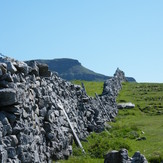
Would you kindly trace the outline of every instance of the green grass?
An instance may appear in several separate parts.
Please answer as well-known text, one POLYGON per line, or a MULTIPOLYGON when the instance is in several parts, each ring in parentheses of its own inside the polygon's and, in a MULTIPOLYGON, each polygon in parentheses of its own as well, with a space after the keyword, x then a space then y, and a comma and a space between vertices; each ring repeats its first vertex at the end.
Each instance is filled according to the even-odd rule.
MULTIPOLYGON (((128 149, 129 154, 130 158, 136 151, 140 151, 147 158, 149 162, 154 163, 161 162, 163 159, 163 138, 162 140, 163 132, 163 84, 139 83, 123 83, 123 88, 117 98, 117 102, 130 102, 134 103, 136 107, 133 109, 129 109, 119 110, 119 113, 114 122, 111 122, 108 124, 112 127, 106 127, 106 131, 99 133, 93 133, 88 136, 87 141, 82 142, 84 148, 87 154, 84 156, 79 148, 73 143, 73 154, 74 156, 70 158, 70 162, 77 162, 81 163, 84 162, 91 163, 92 160, 99 163, 104 161, 103 156, 109 151, 114 150, 118 150, 122 148, 128 149), (136 141, 140 138, 145 138, 145 140, 136 141)), ((98 93, 102 92, 101 85, 103 83, 94 83, 93 89, 91 88, 92 84, 91 82, 84 82, 86 89, 89 93, 89 95, 94 95, 94 92, 100 91, 98 93)), ((62 161, 63 163, 68 161, 62 161)))
POLYGON ((66 160, 57 161, 57 163, 104 163, 104 159, 99 159, 97 158, 95 159, 82 156, 83 157, 71 157, 67 160, 66 160))
POLYGON ((130 101, 136 104, 139 109, 145 113, 146 113, 149 115, 158 115, 163 114, 163 84, 149 83, 123 83, 123 88, 117 99, 118 102, 129 101, 130 101))
MULTIPOLYGON (((124 137, 123 141, 125 141, 130 147, 129 153, 131 157, 133 155, 135 151, 139 151, 143 154, 149 159, 152 157, 163 157, 163 141, 162 137, 163 133, 163 115, 151 116, 145 114, 141 112, 139 112, 141 111, 137 108, 136 107, 134 111, 130 110, 130 111, 123 110, 119 111, 119 114, 117 118, 115 123, 111 123, 111 124, 113 127, 113 129, 116 128, 116 131, 122 133, 122 130, 126 128, 128 128, 132 126, 136 126, 138 128, 138 132, 139 136, 137 137, 146 137, 146 140, 138 141, 135 140, 137 139, 131 139, 127 137, 127 138, 124 137), (134 116, 133 114, 134 112, 134 116)), ((119 137, 123 137, 123 135, 119 134, 119 137)))
POLYGON ((90 81, 84 81, 76 80, 71 82, 74 84, 81 85, 81 82, 83 82, 86 90, 87 94, 92 97, 95 97, 95 93, 100 94, 102 94, 103 86, 104 82, 100 82, 90 81))
POLYGON ((116 102, 120 102, 124 101, 128 102, 132 102, 136 105, 135 109, 129 110, 120 110, 118 115, 116 119, 116 123, 111 123, 114 125, 124 125, 129 126, 133 125, 137 126, 138 129, 144 132, 145 133, 140 136, 145 137, 146 137, 146 140, 140 141, 127 140, 128 143, 132 149, 132 151, 129 151, 129 154, 132 155, 134 151, 138 150, 143 154, 150 160, 159 158, 159 157, 163 159, 163 138, 162 140, 163 132, 163 84, 149 83, 123 83, 123 88, 119 95, 116 102))

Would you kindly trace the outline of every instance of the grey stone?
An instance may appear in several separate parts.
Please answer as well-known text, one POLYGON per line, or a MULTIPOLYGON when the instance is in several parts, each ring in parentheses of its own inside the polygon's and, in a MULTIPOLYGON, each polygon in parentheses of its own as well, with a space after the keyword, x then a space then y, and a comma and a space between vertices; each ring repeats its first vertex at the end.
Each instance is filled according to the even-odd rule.
POLYGON ((6 62, 7 66, 7 71, 12 73, 13 75, 17 70, 15 66, 14 66, 12 62, 6 62))
POLYGON ((34 162, 34 156, 32 156, 32 153, 28 152, 22 152, 22 154, 20 156, 20 160, 24 163, 30 163, 34 162))
POLYGON ((17 135, 12 135, 10 136, 11 140, 11 144, 12 146, 16 146, 18 144, 18 140, 16 136, 17 135))
POLYGON ((38 126, 39 124, 39 116, 38 118, 37 114, 35 114, 35 122, 38 126))
POLYGON ((1 80, 4 80, 8 82, 13 82, 14 81, 12 75, 11 77, 11 73, 9 72, 5 74, 1 77, 1 80))
POLYGON ((0 68, 2 72, 3 75, 7 73, 7 64, 5 63, 0 63, 0 68))
POLYGON ((19 74, 20 82, 25 82, 25 79, 23 78, 23 74, 19 74))
POLYGON ((17 96, 17 102, 18 104, 25 103, 25 101, 29 98, 25 98, 25 95, 24 88, 22 88, 20 87, 24 85, 18 85, 19 89, 18 87, 16 92, 17 96))
POLYGON ((30 144, 31 140, 32 141, 30 136, 23 133, 20 133, 18 137, 20 144, 24 145, 29 144, 30 144))
POLYGON ((114 77, 118 78, 120 82, 125 82, 126 80, 124 72, 122 71, 118 68, 117 67, 116 73, 115 71, 114 77))
POLYGON ((12 78, 14 82, 15 83, 20 82, 20 78, 19 75, 15 74, 14 75, 13 73, 12 78))
POLYGON ((146 137, 140 137, 135 140, 138 141, 146 140, 146 137))
POLYGON ((70 155, 70 151, 68 150, 63 150, 62 152, 65 159, 69 159, 68 158, 70 155))
POLYGON ((0 160, 2 163, 6 163, 7 161, 8 155, 6 150, 0 145, 0 160))
POLYGON ((3 109, 3 110, 8 112, 12 114, 13 115, 18 115, 22 114, 23 109, 20 108, 19 105, 15 105, 13 106, 9 106, 1 108, 3 109))
POLYGON ((11 145, 11 140, 9 136, 3 136, 2 140, 2 144, 6 147, 10 147, 11 145))
POLYGON ((114 150, 114 151, 111 152, 107 154, 105 158, 104 163, 121 163, 121 161, 119 156, 119 152, 114 150))
POLYGON ((30 61, 27 63, 29 67, 29 74, 33 75, 31 74, 33 74, 37 76, 39 75, 39 69, 36 62, 34 61, 30 61))
POLYGON ((21 163, 19 159, 17 157, 16 159, 12 159, 12 163, 21 163))
POLYGON ((119 151, 112 151, 108 153, 105 157, 104 163, 148 163, 145 157, 141 154, 139 153, 141 152, 135 152, 135 153, 131 159, 128 155, 128 151, 126 149, 122 149, 119 151))
POLYGON ((136 151, 134 155, 133 155, 131 163, 148 163, 147 159, 143 156, 145 155, 142 155, 138 150, 137 153, 136 151))
POLYGON ((34 151, 34 162, 36 163, 40 163, 40 157, 37 151, 34 151))
POLYGON ((8 82, 3 79, 4 80, 0 80, 0 86, 1 90, 3 88, 9 88, 9 82, 8 82))
POLYGON ((37 63, 37 65, 39 69, 39 74, 40 76, 49 77, 51 76, 51 73, 48 69, 48 65, 47 64, 37 63))
POLYGON ((57 133, 47 133, 47 138, 51 141, 56 141, 57 142, 58 141, 57 137, 57 133))
POLYGON ((89 117, 93 114, 89 111, 87 111, 86 114, 87 117, 89 117))
POLYGON ((54 111, 55 116, 59 117, 60 115, 59 116, 59 111, 57 110, 54 111))
POLYGON ((2 129, 0 129, 0 146, 2 143, 2 129))
POLYGON ((0 89, 0 106, 5 106, 12 105, 17 103, 17 99, 16 92, 14 89, 6 88, 2 89, 0 89))
POLYGON ((52 123, 53 122, 55 118, 54 111, 50 110, 47 112, 45 119, 46 117, 46 120, 52 123))
POLYGON ((24 125, 22 122, 17 122, 15 126, 13 128, 13 134, 16 135, 23 131, 25 126, 24 125))
MULTIPOLYGON (((4 115, 6 116, 8 120, 11 125, 12 126, 16 120, 16 116, 13 114, 6 112, 3 111, 4 115)), ((7 109, 7 111, 8 111, 8 110, 7 109)))
POLYGON ((15 66, 19 72, 20 73, 24 73, 26 76, 29 72, 29 68, 27 64, 23 62, 17 61, 17 64, 15 66))
POLYGON ((46 107, 44 107, 39 110, 39 115, 43 117, 47 116, 46 115, 47 110, 46 107))
POLYGON ((91 132, 95 130, 95 126, 92 124, 88 124, 87 130, 89 131, 87 132, 91 132))
POLYGON ((83 99, 82 97, 83 102, 88 102, 90 99, 88 97, 84 97, 83 99))
POLYGON ((122 162, 125 162, 123 163, 128 162, 130 161, 130 159, 128 155, 128 151, 125 149, 121 149, 119 152, 120 157, 122 162))
POLYGON ((118 93, 120 90, 122 86, 121 87, 121 82, 122 82, 126 81, 124 72, 122 71, 118 68, 117 67, 116 73, 115 71, 114 77, 105 81, 104 84, 103 93, 102 93, 103 95, 108 94, 114 96, 114 97, 118 95, 118 93))
POLYGON ((23 108, 23 118, 27 118, 29 115, 23 108))
POLYGON ((0 69, 0 76, 4 75, 3 74, 2 69, 0 69))
POLYGON ((0 113, 0 120, 3 125, 2 130, 3 137, 4 136, 8 134, 10 135, 12 132, 12 128, 8 120, 5 115, 1 112, 0 113))
POLYGON ((9 158, 7 159, 7 163, 21 163, 19 159, 17 158, 11 158, 13 159, 9 158))
POLYGON ((8 157, 11 158, 15 158, 16 156, 16 151, 14 147, 8 147, 7 149, 8 157))
POLYGON ((5 112, 0 112, 0 122, 4 125, 8 125, 9 123, 7 118, 4 113, 5 112))

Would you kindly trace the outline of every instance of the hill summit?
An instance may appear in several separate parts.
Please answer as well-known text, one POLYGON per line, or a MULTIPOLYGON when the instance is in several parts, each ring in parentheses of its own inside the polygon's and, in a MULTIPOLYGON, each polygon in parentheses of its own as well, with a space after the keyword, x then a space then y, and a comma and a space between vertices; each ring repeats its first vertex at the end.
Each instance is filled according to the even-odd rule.
MULTIPOLYGON (((79 80, 96 81, 104 81, 111 78, 111 76, 107 76, 102 74, 97 73, 84 67, 78 60, 66 58, 59 58, 61 59, 44 60, 38 59, 40 60, 35 60, 41 63, 44 63, 48 65, 50 70, 53 71, 57 72, 60 77, 67 80, 79 80)), ((136 82, 136 80, 134 78, 130 77, 126 77, 126 80, 130 82, 136 82)))

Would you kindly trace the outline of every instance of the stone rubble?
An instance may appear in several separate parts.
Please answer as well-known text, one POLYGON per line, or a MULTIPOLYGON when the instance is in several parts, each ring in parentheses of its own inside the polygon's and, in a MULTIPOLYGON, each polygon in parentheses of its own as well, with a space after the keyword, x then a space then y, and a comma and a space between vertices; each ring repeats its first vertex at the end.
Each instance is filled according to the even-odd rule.
POLYGON ((120 151, 116 151, 116 150, 109 152, 105 157, 104 163, 148 163, 147 159, 138 151, 136 152, 135 153, 131 159, 128 155, 128 151, 125 149, 121 149, 120 151))
POLYGON ((111 121, 117 115, 118 111, 115 98, 118 92, 121 88, 121 83, 125 78, 123 72, 118 69, 117 70, 113 78, 105 82, 103 94, 94 98, 88 96, 85 91, 81 86, 73 84, 62 79, 55 73, 49 72, 47 64, 42 64, 32 61, 27 64, 7 57, 2 57, 0 60, 0 161, 3 163, 17 163, 21 162, 28 163, 48 163, 52 160, 67 158, 72 152, 73 135, 63 111, 58 104, 61 102, 68 116, 79 139, 84 139, 91 131, 99 132, 104 131, 105 121, 111 121))

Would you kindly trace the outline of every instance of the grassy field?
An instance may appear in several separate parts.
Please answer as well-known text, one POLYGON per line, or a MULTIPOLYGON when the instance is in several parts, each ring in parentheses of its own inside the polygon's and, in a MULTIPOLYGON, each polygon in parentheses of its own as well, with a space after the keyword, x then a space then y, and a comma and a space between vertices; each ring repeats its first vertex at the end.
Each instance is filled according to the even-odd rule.
POLYGON ((117 99, 118 102, 133 101, 141 111, 148 114, 149 115, 158 115, 163 114, 163 84, 149 83, 123 83, 123 88, 119 95, 117 99))
POLYGON ((83 82, 87 93, 89 96, 95 97, 95 93, 100 94, 102 94, 103 87, 103 83, 105 82, 100 82, 86 81, 85 81, 76 80, 71 82, 74 84, 81 85, 81 82, 83 82))
POLYGON ((152 83, 154 84, 144 83, 123 83, 123 88, 119 95, 117 99, 117 102, 128 102, 128 101, 132 102, 136 105, 135 109, 129 110, 123 110, 119 111, 119 114, 116 119, 116 123, 112 123, 113 125, 118 126, 129 126, 133 125, 137 127, 141 132, 141 133, 140 137, 144 137, 147 139, 141 141, 127 140, 132 150, 129 151, 130 154, 133 154, 133 151, 137 151, 138 150, 148 158, 152 163, 152 159, 157 160, 160 162, 162 162, 158 159, 163 160, 163 138, 162 140, 163 132, 163 84, 158 84, 152 83))
MULTIPOLYGON (((134 103, 136 107, 133 109, 123 110, 119 110, 119 113, 114 122, 110 122, 108 126, 104 132, 98 134, 93 132, 87 139, 87 141, 82 142, 84 148, 87 154, 83 155, 79 148, 74 144, 73 147, 73 157, 71 157, 69 161, 61 161, 62 163, 67 162, 84 163, 82 162, 90 163, 94 162, 100 163, 104 162, 103 156, 109 151, 114 149, 118 150, 122 148, 128 149, 129 154, 130 158, 134 153, 134 152, 139 151, 146 156, 149 162, 154 163, 161 162, 163 159, 163 105, 163 84, 158 84, 136 83, 123 83, 123 88, 117 98, 117 102, 130 102, 134 103)), ((103 83, 93 82, 84 82, 88 95, 94 95, 94 92, 102 93, 102 87, 103 83)), ((78 84, 80 84, 78 80, 78 84)))

